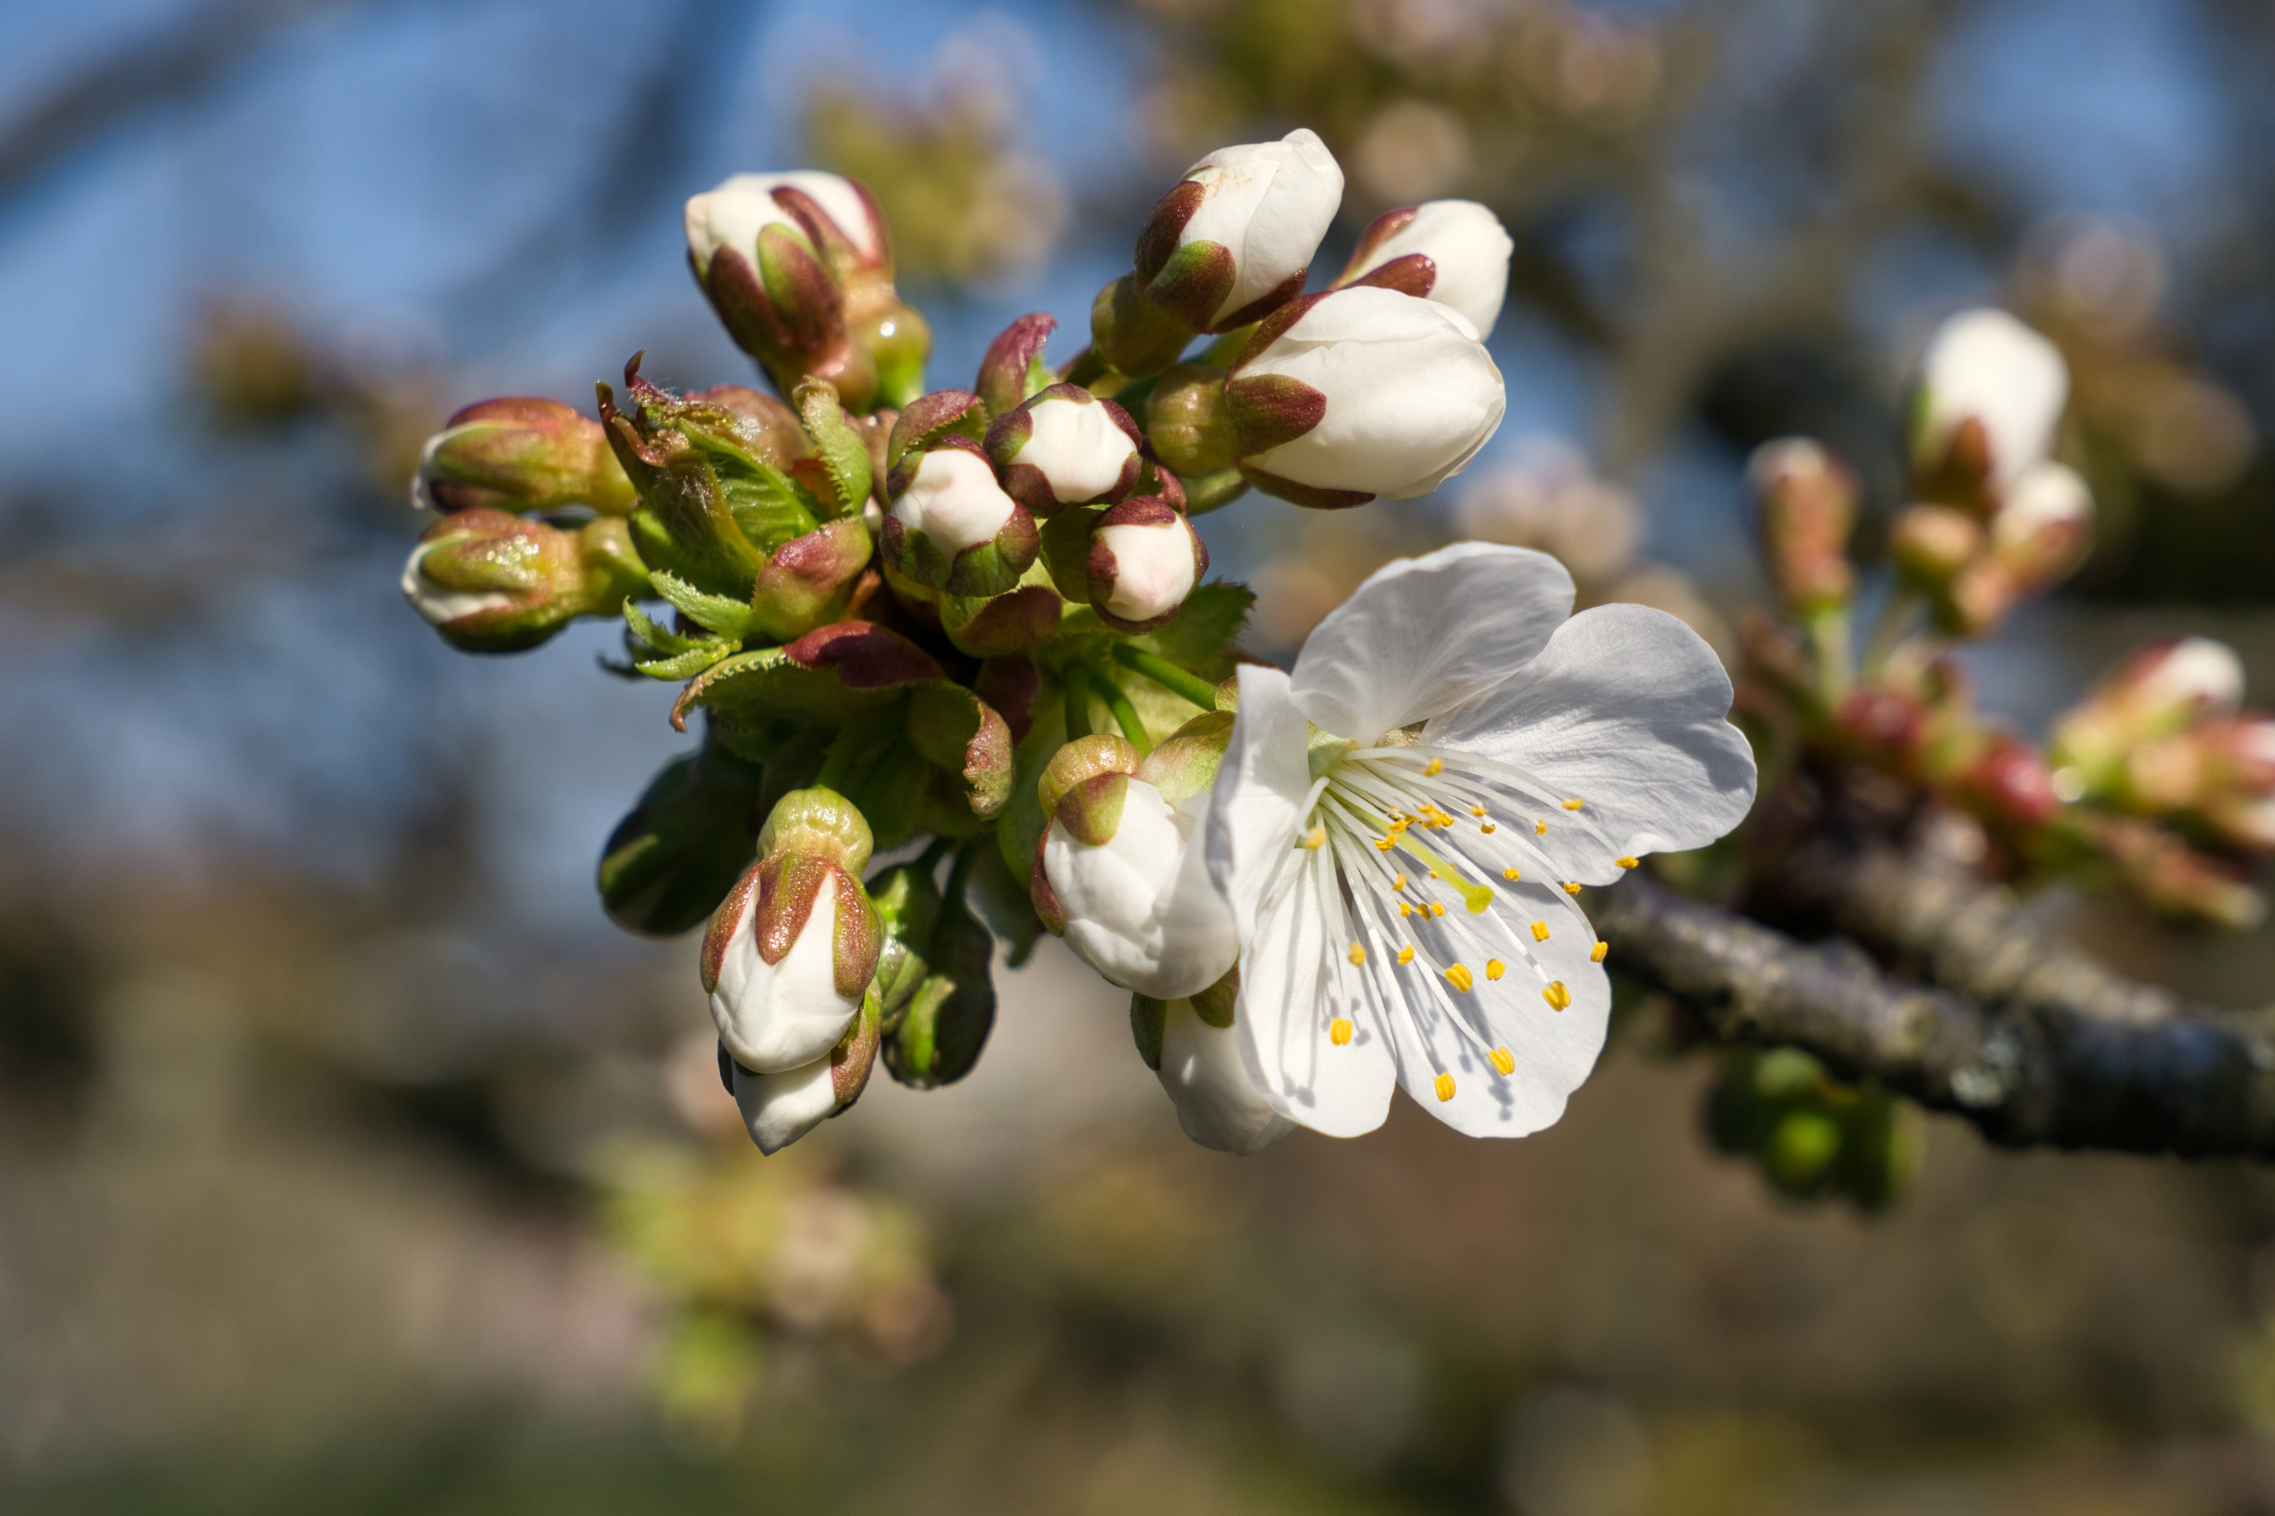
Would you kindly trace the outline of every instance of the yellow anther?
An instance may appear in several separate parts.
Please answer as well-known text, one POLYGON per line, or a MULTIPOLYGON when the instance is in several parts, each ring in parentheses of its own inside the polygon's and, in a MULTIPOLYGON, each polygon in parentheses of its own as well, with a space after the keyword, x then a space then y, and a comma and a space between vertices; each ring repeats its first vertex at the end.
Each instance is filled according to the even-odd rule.
POLYGON ((1442 759, 1437 757, 1432 757, 1426 763, 1422 773, 1427 777, 1433 777, 1442 772, 1444 767, 1442 759))
POLYGON ((1405 817, 1398 817, 1393 820, 1388 829, 1392 835, 1403 835, 1408 828, 1409 822, 1405 817))
POLYGON ((1473 988, 1474 979, 1471 972, 1464 964, 1456 963, 1446 969, 1446 977, 1457 991, 1468 992, 1473 988))
POLYGON ((1451 1101, 1455 1092, 1455 1082, 1451 1073, 1440 1073, 1435 1079, 1435 1094, 1441 1102, 1451 1101))
POLYGON ((1353 941, 1348 950, 1348 960, 1354 966, 1363 966, 1366 956, 1365 949, 1361 943, 1353 941))
POLYGON ((1473 805, 1470 809, 1470 814, 1474 817, 1480 818, 1485 817, 1488 813, 1486 808, 1481 805, 1473 805))
POLYGON ((1550 939, 1550 929, 1548 924, 1544 919, 1533 923, 1531 927, 1531 933, 1535 942, 1544 942, 1550 939))
POLYGON ((1517 882, 1521 880, 1520 870, 1514 867, 1504 868, 1503 877, 1510 882, 1517 882))
POLYGON ((1397 958, 1398 963, 1402 966, 1411 964, 1415 956, 1415 950, 1412 945, 1401 946, 1397 958))
POLYGON ((1378 850, 1386 853, 1394 849, 1397 845, 1395 836, 1387 836, 1373 842, 1378 850))
POLYGON ((1489 959, 1486 966, 1486 974, 1489 981, 1497 981, 1502 978, 1506 970, 1506 965, 1500 959, 1489 959))
POLYGON ((1633 869, 1639 866, 1639 860, 1631 856, 1622 856, 1615 860, 1617 866, 1623 869, 1633 869))
POLYGON ((1407 881, 1406 876, 1401 873, 1394 876, 1393 886, 1394 890, 1404 890, 1407 886, 1407 881))
POLYGON ((1591 952, 1591 961, 1600 963, 1604 961, 1608 952, 1608 942, 1599 939, 1594 945, 1591 952))
POLYGON ((1439 880, 1441 876, 1435 869, 1426 871, 1426 876, 1432 880, 1439 880))
POLYGON ((1485 834, 1491 834, 1495 832, 1497 825, 1489 820, 1481 824, 1481 832, 1485 834))
POLYGON ((1331 1041, 1335 1046, 1348 1046, 1352 1040, 1356 1029, 1351 1019, 1338 1017, 1331 1021, 1329 1030, 1331 1041))
POLYGON ((1403 917, 1410 917, 1413 913, 1413 908, 1411 904, 1401 901, 1399 904, 1399 914, 1403 917))
POLYGON ((1544 998, 1551 1008, 1560 1011, 1569 1007, 1571 1000, 1570 992, 1562 981, 1552 981, 1543 991, 1544 998))
POLYGON ((1548 830, 1548 822, 1544 819, 1536 820, 1536 835, 1545 835, 1548 830))
POLYGON ((1514 1073, 1515 1061, 1512 1052, 1505 1046, 1494 1048, 1488 1055, 1489 1060, 1496 1072, 1505 1077, 1514 1073))
POLYGON ((1568 881, 1561 886, 1568 895, 1577 895, 1583 887, 1578 881, 1568 881))
POLYGON ((1429 911, 1432 917, 1443 917, 1445 908, 1441 902, 1429 902, 1429 911))
POLYGON ((1584 801, 1580 798, 1575 797, 1563 801, 1563 808, 1569 811, 1578 811, 1583 808, 1584 801))
POLYGON ((1302 844, 1309 850, 1316 851, 1323 847, 1327 840, 1327 833, 1323 825, 1315 824, 1307 831, 1302 844))

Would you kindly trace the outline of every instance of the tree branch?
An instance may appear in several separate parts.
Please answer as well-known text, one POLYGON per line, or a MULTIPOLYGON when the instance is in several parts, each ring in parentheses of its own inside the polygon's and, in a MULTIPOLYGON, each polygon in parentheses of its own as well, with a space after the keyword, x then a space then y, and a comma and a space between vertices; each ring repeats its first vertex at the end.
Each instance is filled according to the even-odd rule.
POLYGON ((1719 1040, 1802 1046, 1851 1078, 1870 1077, 1932 1108, 1960 1114, 1996 1143, 2204 1156, 2275 1157, 2275 1034, 2267 1016, 2183 1004, 2166 992, 2132 983, 2014 923, 2011 897, 1977 881, 1972 892, 1947 877, 1908 875, 1889 855, 1860 859, 1843 916, 1880 924, 1898 938, 1934 949, 1922 958, 1985 993, 1980 1001, 1935 985, 1895 981, 1851 941, 1808 945, 1747 917, 1678 895, 1647 876, 1633 876, 1612 890, 1596 917, 1622 971, 1695 1007, 1719 1040), (1941 903, 1916 918, 1896 918, 1906 901, 1941 903))

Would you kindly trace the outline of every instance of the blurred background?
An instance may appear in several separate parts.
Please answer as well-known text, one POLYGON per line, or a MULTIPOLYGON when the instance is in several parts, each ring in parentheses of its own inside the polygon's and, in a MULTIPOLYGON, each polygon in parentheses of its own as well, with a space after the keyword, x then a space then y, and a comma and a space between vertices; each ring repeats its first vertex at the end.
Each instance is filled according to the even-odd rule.
MULTIPOLYGON (((1904 368, 1939 316, 2003 302, 2061 342, 2076 376, 2065 444, 2101 502, 2101 546, 2073 586, 1974 657, 1985 705, 2032 729, 2126 646, 2184 628, 2234 641, 2262 692, 2275 675, 2275 12, 2253 0, 1032 0, 1007 4, 528 0, 92 0, 8 11, 0 60, 0 331, 19 389, 0 426, 0 1504, 22 1512, 548 1511, 1931 1513, 2275 1513, 2275 1178, 2252 1167, 1992 1151, 1951 1121, 1914 1121, 1911 1192, 1884 1212, 1793 1200, 1701 1136, 1714 1059, 1674 1055, 1657 1007, 1638 1005, 1564 1124, 1523 1144, 1467 1143, 1407 1106, 1361 1143, 1298 1134, 1247 1162, 1191 1148, 1129 1041, 1121 1000, 1045 942, 968 1082, 921 1096, 879 1080, 857 1109, 774 1161, 751 1152, 718 1085, 691 944, 634 941, 602 918, 590 871, 614 820, 677 748, 666 689, 602 675, 615 634, 589 625, 512 660, 455 656, 400 601, 416 446, 458 404, 501 392, 588 398, 637 349, 667 385, 751 380, 684 269, 680 202, 734 171, 816 164, 864 179, 894 219, 908 293, 935 323, 934 385, 964 384, 988 336, 1027 309, 1057 313, 1064 360, 1151 201, 1202 151, 1313 125, 1351 177, 1322 276, 1380 209, 1446 194, 1488 201, 1518 241, 1510 304, 1492 344, 1510 382, 1508 422, 1471 471, 1432 501, 1313 516, 1255 496, 1205 522, 1218 570, 1259 586, 1252 650, 1278 658, 1384 556, 1474 534, 1557 551, 1590 596, 1665 605, 1718 641, 1758 588, 1741 498, 1747 451, 1789 431, 1826 438, 1867 481, 1869 538, 1897 503, 1904 368)), ((2275 938, 2179 936, 2116 904, 2057 897, 2039 908, 2128 970, 2234 1006, 2265 1003, 2275 938)))

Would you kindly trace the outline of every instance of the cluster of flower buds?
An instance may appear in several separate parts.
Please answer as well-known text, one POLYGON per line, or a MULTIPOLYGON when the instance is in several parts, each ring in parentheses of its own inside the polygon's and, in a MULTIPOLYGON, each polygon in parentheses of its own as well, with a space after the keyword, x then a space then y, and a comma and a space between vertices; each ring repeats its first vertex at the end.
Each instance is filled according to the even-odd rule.
POLYGON ((1834 714, 1833 737, 1846 758, 1901 779, 1976 817, 2013 854, 2031 850, 2041 829, 2054 820, 2063 803, 2045 757, 2029 743, 1975 711, 1965 673, 1955 660, 1944 657, 1922 667, 1899 667, 1849 694, 1834 714))
POLYGON ((2239 659, 2226 645, 2200 636, 2171 639, 2139 650, 2113 670, 2054 725, 2052 747, 2057 782, 2066 792, 2121 812, 2177 820, 2215 847, 2250 854, 2275 853, 2275 717, 2240 710, 2244 677, 2239 659))
POLYGON ((826 379, 857 412, 878 404, 900 407, 922 392, 922 371, 930 349, 930 329, 920 314, 897 298, 889 232, 869 193, 854 181, 826 172, 739 174, 687 203, 685 219, 690 269, 737 345, 761 363, 782 393, 789 394, 807 377, 826 379))
POLYGON ((1914 503, 1899 514, 1891 529, 1890 554, 1908 586, 1931 598, 1939 627, 1959 636, 1979 636, 1996 629, 2015 605, 2050 590, 2079 566, 2091 544, 2094 502, 2082 477, 2048 455, 2069 388, 2067 366, 2055 345, 2001 310, 1965 311, 1943 322, 1925 351, 1915 407, 1912 446, 1914 503))
POLYGON ((1855 526, 1858 486, 1854 474, 1820 444, 1807 438, 1787 438, 1762 445, 1749 461, 1749 480, 1759 510, 1759 528, 1766 565, 1788 611, 1802 620, 1847 606, 1855 590, 1855 571, 1848 555, 1848 539, 1855 526))
POLYGON ((1500 313, 1512 243, 1490 211, 1472 202, 1442 201, 1394 211, 1375 221, 1333 289, 1302 296, 1308 266, 1341 198, 1342 173, 1316 135, 1301 129, 1280 142, 1225 149, 1202 160, 1155 206, 1138 240, 1134 272, 1107 285, 1093 306, 1091 366, 1133 380, 1152 380, 1145 434, 1160 462, 1185 479, 1243 482, 1301 505, 1332 508, 1427 494, 1462 469, 1497 428, 1506 403, 1501 377, 1481 343, 1500 313), (1193 338, 1228 335, 1195 363, 1178 362, 1193 338))

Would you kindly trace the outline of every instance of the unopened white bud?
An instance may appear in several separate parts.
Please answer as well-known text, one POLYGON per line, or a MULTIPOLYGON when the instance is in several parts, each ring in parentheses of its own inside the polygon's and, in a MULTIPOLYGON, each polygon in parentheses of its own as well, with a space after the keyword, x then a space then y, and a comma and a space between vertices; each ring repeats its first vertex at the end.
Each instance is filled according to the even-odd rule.
POLYGON ((1202 1019, 1189 999, 1170 1000, 1165 1012, 1158 1077, 1175 1106, 1180 1127, 1190 1139, 1201 1146, 1242 1156, 1254 1154, 1294 1129, 1294 1123, 1276 1113, 1247 1074, 1235 1028, 1212 1026, 1202 1019))
POLYGON ((754 1072, 735 1063, 731 1074, 733 1094, 752 1141, 769 1156, 797 1141, 838 1110, 839 1100, 831 1058, 826 1054, 811 1063, 772 1073, 754 1072))
POLYGON ((1192 995, 1221 979, 1238 955, 1238 942, 1231 912, 1209 875, 1198 832, 1211 798, 1205 789, 1174 809, 1153 784, 1130 778, 1116 828, 1109 840, 1096 846, 1079 840, 1054 819, 1041 849, 1041 865, 1063 913, 1065 940, 1109 982, 1164 1000, 1192 995))
POLYGON ((1481 339, 1491 335, 1504 302, 1513 242, 1497 216, 1483 204, 1466 200, 1439 200, 1387 214, 1368 229, 1338 285, 1350 285, 1377 275, 1392 287, 1448 305, 1469 320, 1481 339), (1418 256, 1429 261, 1428 277, 1390 266, 1418 256))
POLYGON ((2069 375, 2060 350, 2050 341, 2003 310, 1981 307, 1950 316, 1937 330, 1923 354, 1915 457, 1930 468, 1941 465, 1958 430, 1969 420, 1979 423, 1988 452, 1989 478, 2003 489, 2046 455, 2068 395, 2069 375))
POLYGON ((925 454, 905 490, 893 501, 889 512, 910 531, 923 534, 946 557, 993 540, 1013 514, 1015 503, 999 484, 992 466, 977 452, 954 447, 938 447, 925 454))
POLYGON ((1199 242, 1214 242, 1232 254, 1232 285, 1210 314, 1211 323, 1221 322, 1285 288, 1289 297, 1300 291, 1301 279, 1338 209, 1344 184, 1343 172, 1322 140, 1310 129, 1298 129, 1279 141, 1223 147, 1194 164, 1183 177, 1200 192, 1176 234, 1176 248, 1199 242))
POLYGON ((1139 449, 1103 402, 1082 403, 1071 398, 1040 399, 1029 408, 1031 431, 1016 453, 1017 461, 1041 471, 1058 503, 1074 503, 1100 500, 1122 483, 1125 471, 1139 449))

